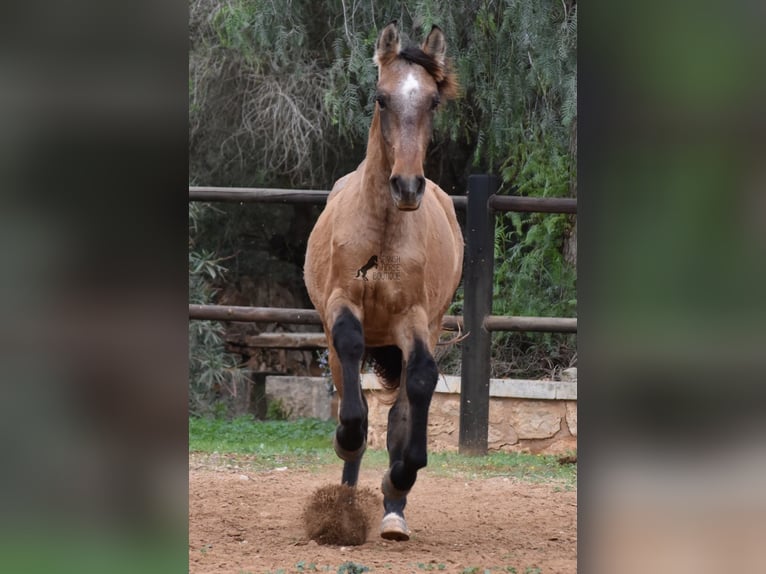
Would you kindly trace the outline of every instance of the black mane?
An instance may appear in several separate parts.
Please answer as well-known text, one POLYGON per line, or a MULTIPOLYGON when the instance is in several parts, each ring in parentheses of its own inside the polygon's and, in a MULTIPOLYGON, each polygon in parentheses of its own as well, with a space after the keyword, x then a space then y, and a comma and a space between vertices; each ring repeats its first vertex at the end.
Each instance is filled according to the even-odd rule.
POLYGON ((448 62, 443 64, 439 63, 433 56, 425 52, 419 47, 412 45, 401 50, 397 57, 410 63, 422 66, 431 77, 435 80, 438 89, 441 95, 446 98, 452 98, 456 97, 458 89, 458 83, 456 77, 452 73, 448 62))
POLYGON ((436 61, 434 57, 424 52, 420 47, 414 46, 410 46, 403 49, 399 52, 398 57, 407 61, 421 66, 433 77, 438 80, 444 76, 444 71, 441 65, 436 61))

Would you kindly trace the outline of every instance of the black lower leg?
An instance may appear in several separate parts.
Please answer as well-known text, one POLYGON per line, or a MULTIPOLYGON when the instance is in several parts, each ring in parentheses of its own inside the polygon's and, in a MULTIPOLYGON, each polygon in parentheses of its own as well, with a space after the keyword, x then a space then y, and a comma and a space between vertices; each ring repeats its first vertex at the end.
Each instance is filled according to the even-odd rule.
POLYGON ((353 487, 357 484, 362 460, 361 455, 357 460, 344 462, 342 474, 342 483, 353 487))
MULTIPOLYGON (((363 441, 361 447, 351 454, 343 453, 344 463, 342 475, 342 484, 347 484, 354 487, 357 483, 363 455, 366 448, 366 440, 368 425, 366 418, 363 425, 363 441)), ((362 396, 363 403, 365 408, 365 412, 367 412, 367 406, 366 399, 362 396)), ((339 444, 339 443, 336 444, 336 448, 339 444)), ((337 441, 337 433, 336 438, 337 441)))
POLYGON ((405 493, 410 490, 416 481, 418 469, 425 467, 427 463, 427 434, 428 412, 431 400, 438 378, 438 371, 434 360, 423 341, 416 340, 413 351, 408 361, 406 376, 406 390, 409 407, 408 434, 399 459, 391 465, 389 475, 392 486, 397 491, 405 493))
POLYGON ((343 384, 343 394, 339 410, 339 424, 336 430, 335 441, 336 452, 344 461, 343 482, 353 486, 357 482, 360 463, 366 445, 367 427, 367 406, 361 391, 359 376, 364 345, 361 322, 348 310, 344 308, 332 328, 333 345, 341 365, 343 384))
POLYGON ((389 471, 384 478, 382 488, 384 495, 384 509, 386 514, 393 512, 402 516, 406 503, 406 493, 398 491, 390 481, 390 469, 401 463, 409 429, 409 405, 405 397, 400 396, 390 410, 388 418, 387 445, 389 456, 389 471))

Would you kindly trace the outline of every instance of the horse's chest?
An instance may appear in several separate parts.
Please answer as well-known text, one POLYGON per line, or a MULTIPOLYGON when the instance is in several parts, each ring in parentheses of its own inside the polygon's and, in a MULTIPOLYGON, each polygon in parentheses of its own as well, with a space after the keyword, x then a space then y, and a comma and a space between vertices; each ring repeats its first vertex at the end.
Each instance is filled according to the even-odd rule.
POLYGON ((391 316, 403 313, 414 304, 423 301, 424 293, 423 267, 404 262, 397 256, 384 256, 379 257, 377 267, 368 274, 369 281, 365 283, 361 302, 366 317, 374 317, 382 322, 387 323, 391 316))
POLYGON ((396 272, 380 271, 369 284, 365 285, 360 303, 363 311, 365 336, 368 341, 372 340, 382 344, 390 344, 391 328, 396 321, 407 314, 422 298, 422 284, 408 287, 401 279, 397 279, 396 272))

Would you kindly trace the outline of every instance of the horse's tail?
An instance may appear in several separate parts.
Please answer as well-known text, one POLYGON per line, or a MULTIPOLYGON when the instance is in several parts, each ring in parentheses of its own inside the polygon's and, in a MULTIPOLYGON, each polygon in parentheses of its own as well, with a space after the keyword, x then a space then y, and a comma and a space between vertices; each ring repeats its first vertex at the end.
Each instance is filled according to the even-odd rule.
POLYGON ((367 358, 370 360, 373 370, 378 377, 384 389, 392 391, 398 388, 400 384, 402 364, 402 353, 398 346, 393 345, 380 347, 368 347, 366 350, 367 358))

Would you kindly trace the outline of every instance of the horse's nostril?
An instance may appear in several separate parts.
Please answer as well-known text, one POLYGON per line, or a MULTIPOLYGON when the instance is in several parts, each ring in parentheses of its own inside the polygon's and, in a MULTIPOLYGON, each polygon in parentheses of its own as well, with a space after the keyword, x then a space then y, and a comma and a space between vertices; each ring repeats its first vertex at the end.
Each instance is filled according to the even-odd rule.
POLYGON ((416 193, 419 195, 423 193, 424 192, 425 184, 425 178, 422 176, 417 176, 416 179, 417 180, 417 184, 416 193))
POLYGON ((402 190, 401 177, 397 175, 390 176, 389 182, 391 187, 397 194, 401 194, 402 190))
POLYGON ((425 178, 422 176, 405 176, 395 175, 390 177, 389 182, 392 195, 398 208, 404 210, 410 210, 417 209, 425 188, 425 178))

